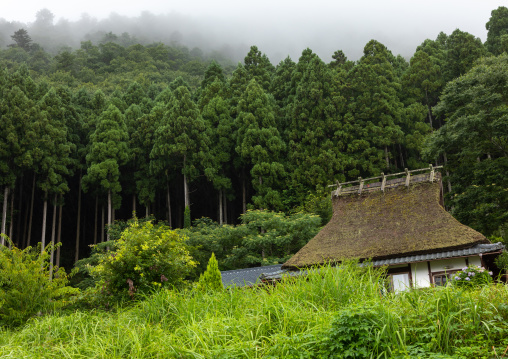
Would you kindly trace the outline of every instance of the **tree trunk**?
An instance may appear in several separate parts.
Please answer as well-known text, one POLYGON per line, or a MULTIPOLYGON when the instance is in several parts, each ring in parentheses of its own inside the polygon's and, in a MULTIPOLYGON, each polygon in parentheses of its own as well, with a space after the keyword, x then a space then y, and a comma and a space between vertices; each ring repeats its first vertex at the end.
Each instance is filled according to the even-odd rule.
MULTIPOLYGON (((190 200, 188 186, 188 180, 186 174, 182 175, 184 176, 183 181, 184 179, 184 208, 190 207, 190 200)), ((186 155, 184 155, 183 160, 183 167, 185 170, 186 166, 186 155)))
POLYGON ((132 197, 132 201, 133 213, 133 217, 136 217, 136 194, 133 194, 132 197))
POLYGON ((11 239, 11 243, 9 244, 9 248, 11 248, 11 244, 13 240, 13 234, 14 216, 14 204, 15 190, 13 190, 11 195, 10 208, 10 221, 9 238, 11 239))
POLYGON ((227 224, 228 222, 228 217, 227 202, 227 198, 225 192, 226 191, 223 191, 223 195, 224 213, 224 224, 227 224))
POLYGON ((52 280, 53 276, 54 253, 54 249, 56 233, 56 226, 57 206, 57 194, 55 194, 54 197, 54 206, 52 222, 51 243, 50 262, 49 275, 49 279, 52 280))
POLYGON ((401 167, 399 168, 405 168, 404 160, 403 155, 402 147, 400 143, 399 142, 399 147, 400 155, 401 167))
POLYGON ((188 176, 184 175, 184 202, 185 208, 189 207, 190 209, 190 200, 189 196, 188 183, 187 177, 188 176))
POLYGON ((75 258, 74 262, 77 262, 79 259, 80 239, 80 235, 81 213, 81 202, 82 196, 81 192, 82 188, 82 170, 80 170, 79 182, 78 189, 78 199, 77 220, 76 238, 75 249, 75 258))
POLYGON ((22 248, 26 248, 27 246, 27 237, 28 225, 29 207, 25 207, 25 212, 22 237, 22 248))
POLYGON ((18 213, 17 218, 16 239, 16 245, 19 249, 21 245, 22 246, 23 242, 23 238, 21 230, 21 225, 23 216, 22 215, 23 204, 22 200, 23 196, 23 180, 24 176, 22 174, 21 176, 19 186, 18 213))
POLYGON ((150 205, 146 204, 145 209, 145 217, 148 218, 149 216, 149 206, 150 205))
POLYGON ((105 208, 103 204, 102 207, 102 212, 101 229, 101 243, 104 242, 104 238, 105 222, 105 208))
POLYGON ((30 246, 31 239, 31 235, 33 218, 34 199, 35 191, 36 179, 36 175, 34 172, 32 187, 31 199, 30 214, 28 231, 27 242, 27 247, 30 246))
POLYGON ((41 246, 41 253, 44 251, 46 243, 46 231, 47 211, 47 192, 44 192, 44 196, 43 213, 42 227, 41 246))
POLYGON ((107 236, 107 240, 108 242, 110 238, 109 229, 110 224, 111 226, 112 220, 112 212, 111 193, 111 189, 108 189, 108 221, 107 236))
POLYGON ((95 209, 94 227, 94 245, 98 244, 97 243, 97 233, 98 227, 97 229, 98 223, 98 197, 96 194, 95 209))
POLYGON ((221 188, 219 191, 219 224, 222 225, 223 223, 223 192, 221 188))
POLYGON ((167 186, 166 190, 167 196, 168 220, 169 227, 173 228, 172 227, 172 221, 171 204, 170 198, 169 183, 169 179, 167 182, 167 186))
MULTIPOLYGON (((6 228, 7 214, 8 198, 9 192, 9 188, 7 185, 4 190, 3 213, 2 211, 2 225, 1 232, 2 234, 6 234, 6 228)), ((5 245, 5 240, 3 236, 2 235, 1 241, 1 245, 5 245)))
MULTIPOLYGON (((60 197, 59 215, 58 220, 58 226, 57 243, 60 244, 61 242, 62 222, 63 202, 63 198, 61 194, 60 197)), ((61 267, 60 266, 61 245, 59 245, 57 249, 56 264, 57 267, 61 267)))

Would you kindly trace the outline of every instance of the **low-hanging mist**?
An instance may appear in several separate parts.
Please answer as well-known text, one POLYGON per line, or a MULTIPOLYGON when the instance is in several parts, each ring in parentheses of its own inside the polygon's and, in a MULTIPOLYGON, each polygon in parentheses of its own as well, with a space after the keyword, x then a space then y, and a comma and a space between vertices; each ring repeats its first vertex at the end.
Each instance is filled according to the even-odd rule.
POLYGON ((110 32, 119 36, 129 34, 132 42, 147 44, 155 42, 184 45, 190 49, 196 47, 207 53, 214 51, 236 63, 241 60, 251 45, 256 44, 274 64, 289 56, 295 61, 306 47, 312 48, 323 60, 329 61, 335 50, 342 50, 350 60, 356 60, 361 56, 364 44, 373 39, 383 42, 394 54, 399 54, 408 59, 420 43, 427 38, 435 39, 441 30, 448 34, 459 28, 485 40, 487 31, 484 26, 492 10, 504 2, 497 0, 481 1, 446 1, 407 2, 396 0, 380 2, 369 0, 358 1, 353 4, 342 1, 330 2, 319 0, 311 3, 302 1, 285 1, 269 2, 264 0, 253 4, 222 1, 209 4, 197 0, 179 4, 162 4, 158 1, 153 0, 140 3, 120 6, 116 1, 97 4, 91 1, 70 8, 57 1, 38 2, 31 7, 30 1, 17 5, 14 1, 0 15, 0 47, 5 47, 12 43, 10 36, 20 28, 25 28, 35 42, 40 44, 47 52, 58 53, 67 47, 79 48, 81 41, 91 40, 96 43, 106 34, 110 32))

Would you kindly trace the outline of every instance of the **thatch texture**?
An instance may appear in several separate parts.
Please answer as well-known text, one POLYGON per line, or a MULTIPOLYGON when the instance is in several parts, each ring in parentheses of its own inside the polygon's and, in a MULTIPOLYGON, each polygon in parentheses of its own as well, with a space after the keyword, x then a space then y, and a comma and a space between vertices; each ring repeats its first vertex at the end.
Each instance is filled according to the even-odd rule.
POLYGON ((447 250, 468 248, 480 243, 490 243, 482 234, 460 223, 448 213, 440 204, 441 183, 439 175, 433 183, 427 182, 415 183, 407 187, 403 184, 387 189, 383 192, 379 190, 360 194, 352 194, 333 198, 333 216, 329 223, 305 246, 281 267, 285 269, 295 269, 330 262, 339 262, 346 259, 356 258, 363 259, 384 259, 417 254, 439 252, 447 250))

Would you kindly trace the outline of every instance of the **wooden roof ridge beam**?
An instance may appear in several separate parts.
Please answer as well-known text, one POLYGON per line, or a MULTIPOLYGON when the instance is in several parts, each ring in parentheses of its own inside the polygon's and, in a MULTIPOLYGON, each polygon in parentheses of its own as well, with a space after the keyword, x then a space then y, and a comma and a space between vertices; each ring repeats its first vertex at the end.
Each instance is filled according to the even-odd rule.
MULTIPOLYGON (((387 174, 381 173, 381 176, 372 177, 364 179, 365 178, 360 177, 356 180, 344 182, 337 181, 336 184, 326 186, 329 187, 333 187, 337 188, 332 193, 332 197, 337 197, 343 194, 355 192, 360 194, 366 190, 364 186, 370 187, 370 184, 380 183, 378 182, 367 184, 368 181, 377 180, 381 180, 380 188, 383 193, 387 187, 387 183, 388 179, 398 176, 405 175, 405 183, 406 187, 409 187, 411 180, 411 174, 419 172, 429 172, 429 182, 434 182, 436 178, 436 174, 435 170, 443 168, 443 166, 434 166, 429 163, 429 167, 412 170, 405 169, 405 171, 391 174, 387 174), (347 185, 353 185, 348 187, 343 187, 347 185)), ((393 187, 392 183, 388 187, 393 187)))
POLYGON ((382 177, 381 191, 383 192, 385 191, 386 181, 386 175, 383 173, 381 173, 382 177))

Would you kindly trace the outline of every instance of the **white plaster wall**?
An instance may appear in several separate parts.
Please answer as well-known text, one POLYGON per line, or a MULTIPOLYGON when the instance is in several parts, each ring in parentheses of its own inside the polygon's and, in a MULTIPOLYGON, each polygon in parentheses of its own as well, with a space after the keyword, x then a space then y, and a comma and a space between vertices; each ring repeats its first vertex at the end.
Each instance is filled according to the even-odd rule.
POLYGON ((411 266, 413 285, 416 288, 429 287, 430 285, 430 281, 428 273, 428 266, 427 262, 419 262, 417 263, 412 263, 411 266))
POLYGON ((482 266, 480 257, 478 256, 474 257, 470 257, 468 258, 470 266, 471 265, 475 265, 480 267, 482 266))
POLYGON ((446 259, 444 260, 432 261, 430 262, 431 266, 431 271, 433 272, 446 271, 456 270, 460 270, 466 266, 466 263, 465 258, 454 258, 450 259, 446 259), (446 269, 445 266, 449 266, 446 269))

